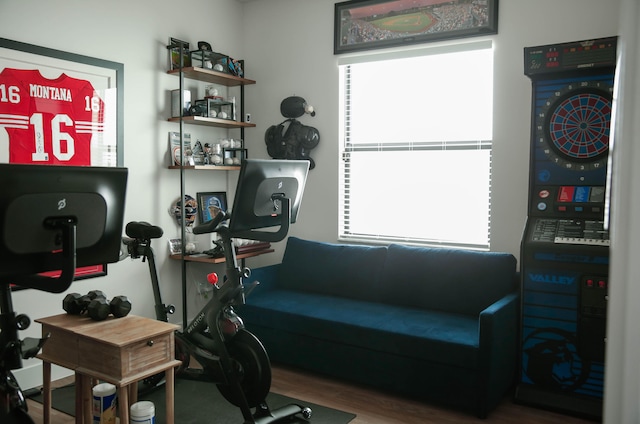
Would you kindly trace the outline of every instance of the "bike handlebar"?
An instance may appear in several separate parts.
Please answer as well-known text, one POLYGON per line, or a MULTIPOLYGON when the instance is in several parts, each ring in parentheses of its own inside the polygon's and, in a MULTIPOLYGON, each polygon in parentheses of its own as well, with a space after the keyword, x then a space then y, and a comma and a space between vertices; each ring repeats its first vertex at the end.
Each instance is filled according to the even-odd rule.
MULTIPOLYGON (((61 230, 62 236, 62 243, 60 267, 60 274, 56 277, 49 277, 38 274, 28 275, 12 275, 7 278, 10 283, 14 283, 23 287, 35 289, 52 293, 61 293, 67 290, 74 280, 76 268, 76 258, 77 226, 75 220, 67 218, 54 218, 45 220, 44 225, 48 228, 61 230)), ((10 309, 0 307, 1 310, 10 309)))
POLYGON ((213 219, 207 222, 194 227, 192 232, 195 234, 201 234, 212 233, 217 231, 218 227, 221 223, 229 218, 229 216, 226 212, 220 211, 213 219))

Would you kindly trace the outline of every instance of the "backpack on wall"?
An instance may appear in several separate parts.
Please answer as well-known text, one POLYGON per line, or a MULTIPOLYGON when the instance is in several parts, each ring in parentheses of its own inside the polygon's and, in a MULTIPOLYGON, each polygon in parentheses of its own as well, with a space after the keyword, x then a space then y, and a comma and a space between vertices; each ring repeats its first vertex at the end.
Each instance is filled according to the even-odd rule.
POLYGON ((310 170, 316 166, 313 160, 308 153, 319 144, 320 138, 319 132, 316 128, 302 124, 294 118, 290 118, 277 125, 273 125, 266 130, 265 137, 265 141, 269 155, 275 159, 287 159, 310 160, 310 170))

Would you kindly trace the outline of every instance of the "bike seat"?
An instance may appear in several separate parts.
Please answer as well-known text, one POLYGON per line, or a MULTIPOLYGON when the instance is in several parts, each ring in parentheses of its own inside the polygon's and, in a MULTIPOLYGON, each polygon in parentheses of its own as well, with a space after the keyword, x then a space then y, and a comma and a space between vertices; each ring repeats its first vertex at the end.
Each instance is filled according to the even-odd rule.
POLYGON ((125 231, 128 237, 147 240, 150 239, 156 239, 162 237, 163 231, 161 227, 153 225, 147 222, 141 221, 133 222, 129 222, 126 226, 125 231))

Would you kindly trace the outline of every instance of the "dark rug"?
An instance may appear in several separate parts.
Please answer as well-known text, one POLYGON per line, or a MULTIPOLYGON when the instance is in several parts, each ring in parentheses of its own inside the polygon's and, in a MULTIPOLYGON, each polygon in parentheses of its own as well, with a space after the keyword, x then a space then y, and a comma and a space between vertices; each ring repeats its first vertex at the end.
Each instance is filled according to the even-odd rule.
MULTIPOLYGON (((244 421, 240 409, 226 401, 213 383, 201 382, 182 379, 175 379, 175 422, 179 424, 240 424, 244 421)), ((267 402, 272 410, 291 403, 299 404, 304 407, 310 407, 313 411, 311 419, 307 421, 297 416, 292 420, 281 420, 281 422, 300 424, 304 423, 319 424, 347 424, 355 418, 353 414, 298 400, 274 393, 268 393, 267 402)), ((52 407, 69 415, 75 416, 75 386, 71 385, 52 390, 52 407)), ((156 424, 165 424, 165 390, 163 386, 139 396, 139 400, 147 400, 154 402, 155 410, 156 424)), ((29 398, 42 404, 42 394, 39 393, 29 398)))

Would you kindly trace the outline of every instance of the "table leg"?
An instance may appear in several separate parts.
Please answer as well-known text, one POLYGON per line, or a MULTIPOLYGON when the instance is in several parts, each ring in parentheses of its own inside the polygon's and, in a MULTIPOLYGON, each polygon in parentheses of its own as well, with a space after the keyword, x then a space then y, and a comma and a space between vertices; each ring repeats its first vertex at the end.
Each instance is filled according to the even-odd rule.
POLYGON ((129 398, 128 393, 129 395, 129 389, 127 385, 123 386, 119 386, 117 390, 117 394, 119 401, 120 419, 120 423, 129 423, 129 409, 130 405, 129 398))
POLYGON ((43 361, 43 420, 44 424, 50 424, 51 414, 51 363, 49 362, 43 361))
MULTIPOLYGON (((81 417, 79 423, 83 423, 84 418, 84 424, 89 424, 93 422, 93 410, 92 406, 93 394, 92 395, 93 379, 89 375, 80 374, 81 384, 81 413, 76 415, 81 417)), ((76 418, 76 423, 79 420, 76 418)), ((77 404, 75 408, 78 408, 77 404)))
POLYGON ((129 390, 129 404, 131 405, 135 404, 138 400, 138 383, 137 381, 132 383, 128 386, 129 390))
POLYGON ((174 368, 171 368, 165 371, 165 387, 166 393, 165 397, 166 405, 166 424, 174 424, 174 383, 175 379, 174 374, 174 368))
POLYGON ((74 375, 75 379, 75 420, 76 424, 83 423, 84 421, 83 401, 84 393, 83 380, 82 375, 76 372, 74 375))

